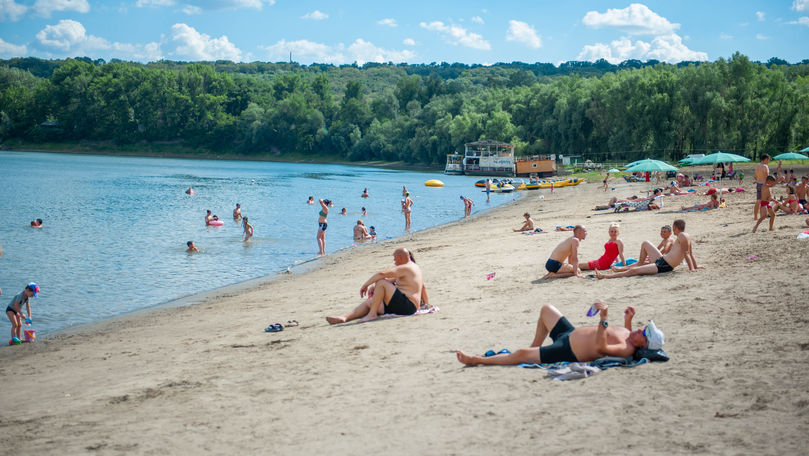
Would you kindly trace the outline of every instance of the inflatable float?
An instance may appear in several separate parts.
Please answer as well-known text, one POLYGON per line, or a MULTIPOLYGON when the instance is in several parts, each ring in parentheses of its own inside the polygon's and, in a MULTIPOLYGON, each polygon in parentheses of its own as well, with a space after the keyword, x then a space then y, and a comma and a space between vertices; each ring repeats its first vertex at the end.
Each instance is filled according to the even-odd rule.
POLYGON ((223 226, 224 224, 225 223, 221 220, 212 220, 208 222, 207 225, 212 226, 223 226))
POLYGON ((433 179, 425 181, 424 185, 427 187, 443 187, 444 185, 445 184, 441 181, 436 179, 433 179))

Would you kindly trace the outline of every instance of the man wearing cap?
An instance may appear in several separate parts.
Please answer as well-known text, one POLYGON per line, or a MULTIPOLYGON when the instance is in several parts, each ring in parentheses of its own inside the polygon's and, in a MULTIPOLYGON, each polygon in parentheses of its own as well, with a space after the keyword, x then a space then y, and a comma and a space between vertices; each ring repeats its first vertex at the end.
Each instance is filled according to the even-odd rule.
POLYGON ((21 334, 22 318, 23 316, 22 307, 25 303, 27 314, 26 321, 31 321, 31 310, 29 298, 38 296, 39 288, 37 284, 32 282, 28 284, 22 292, 13 297, 9 305, 7 306, 6 313, 12 325, 11 331, 12 343, 19 343, 21 334))
POLYGON ((600 312, 600 323, 594 327, 574 328, 557 308, 551 305, 544 305, 541 310, 534 339, 530 347, 488 357, 471 356, 456 350, 457 359, 462 363, 471 366, 482 364, 489 365, 512 365, 524 363, 552 363, 564 361, 573 362, 589 362, 605 356, 631 357, 638 348, 645 348, 653 350, 661 349, 664 342, 664 334, 651 322, 643 329, 632 330, 632 320, 635 314, 635 309, 629 305, 624 312, 624 326, 609 326, 607 321, 608 307, 604 302, 596 302, 592 306, 600 312), (539 347, 550 334, 553 343, 543 347, 539 347))

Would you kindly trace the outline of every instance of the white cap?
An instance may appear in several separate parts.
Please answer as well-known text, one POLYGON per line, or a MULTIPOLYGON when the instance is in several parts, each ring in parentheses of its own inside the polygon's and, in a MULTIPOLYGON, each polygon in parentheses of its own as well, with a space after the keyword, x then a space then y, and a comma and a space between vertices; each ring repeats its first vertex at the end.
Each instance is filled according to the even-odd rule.
POLYGON ((658 350, 662 348, 664 344, 664 333, 657 328, 653 321, 650 320, 649 324, 645 327, 643 331, 643 335, 647 338, 647 349, 654 350, 658 350))

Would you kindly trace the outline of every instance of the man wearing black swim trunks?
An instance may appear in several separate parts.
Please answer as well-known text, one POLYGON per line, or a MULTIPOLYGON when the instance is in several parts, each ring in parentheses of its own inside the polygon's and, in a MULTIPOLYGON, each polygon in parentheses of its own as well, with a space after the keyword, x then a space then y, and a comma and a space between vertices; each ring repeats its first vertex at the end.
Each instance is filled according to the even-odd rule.
POLYGON ((600 312, 600 323, 594 327, 574 328, 557 308, 551 305, 544 305, 541 310, 534 339, 530 347, 517 350, 512 353, 501 354, 488 357, 471 356, 456 350, 457 359, 462 363, 470 366, 479 365, 511 365, 525 363, 551 363, 563 361, 572 362, 589 362, 605 356, 630 357, 639 347, 655 350, 662 348, 664 341, 664 335, 652 321, 642 329, 632 330, 632 320, 635 314, 635 309, 629 305, 624 312, 624 326, 610 326, 607 321, 608 307, 604 302, 597 302, 592 305, 600 312), (553 341, 552 345, 540 346, 548 335, 553 341))
POLYGON ((406 248, 399 248, 393 253, 395 267, 376 273, 362 285, 360 292, 361 298, 368 294, 368 298, 350 313, 341 316, 325 318, 331 324, 344 323, 361 317, 364 321, 374 320, 381 314, 413 315, 422 303, 427 304, 429 303, 420 268, 415 262, 413 255, 406 248))

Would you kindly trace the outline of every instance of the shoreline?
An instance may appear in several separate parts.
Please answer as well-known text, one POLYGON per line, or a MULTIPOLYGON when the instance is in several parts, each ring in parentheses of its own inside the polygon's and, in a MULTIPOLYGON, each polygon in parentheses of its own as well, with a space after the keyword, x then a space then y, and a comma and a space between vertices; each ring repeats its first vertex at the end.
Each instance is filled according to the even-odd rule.
POLYGON ((159 309, 10 350, 0 350, 0 373, 8 381, 0 393, 0 443, 10 452, 28 454, 216 454, 228 452, 298 454, 531 454, 540 446, 546 453, 643 454, 650 448, 662 454, 803 453, 809 405, 809 380, 801 373, 809 358, 804 298, 809 295, 809 284, 793 279, 792 266, 809 258, 809 242, 795 239, 805 217, 776 217, 776 230, 751 233, 753 192, 727 195, 729 207, 713 213, 678 213, 671 209, 705 200, 702 196, 669 197, 663 210, 623 213, 590 211, 613 195, 621 197, 644 191, 648 185, 618 183, 616 193, 600 191, 594 182, 553 192, 540 190, 488 212, 378 244, 328 255, 311 272, 281 275, 278 280, 236 293, 224 292, 194 306, 159 309), (621 324, 624 306, 635 305, 638 328, 651 318, 664 333, 670 362, 611 369, 584 380, 552 382, 542 370, 513 367, 464 367, 455 359, 456 348, 475 355, 490 350, 527 348, 533 338, 540 306, 553 303, 577 327, 595 324, 584 312, 596 298, 610 304, 609 324, 621 324), (582 261, 601 256, 609 225, 619 221, 627 258, 636 256, 642 240, 657 240, 660 226, 685 218, 698 262, 707 268, 693 273, 680 266, 672 273, 613 280, 579 279, 540 280, 547 255, 571 233, 517 234, 523 212, 530 212, 539 228, 586 223, 589 232, 579 251, 582 261), (348 311, 361 302, 358 291, 364 279, 392 265, 391 252, 400 245, 411 249, 424 272, 434 314, 331 326, 324 317, 348 311), (267 323, 300 321, 278 333, 264 333, 267 323), (411 424, 412 432, 390 432, 411 424))
MULTIPOLYGON (((287 268, 274 273, 252 278, 203 291, 172 298, 156 304, 93 322, 67 327, 55 331, 36 335, 37 339, 42 341, 58 337, 63 335, 70 336, 93 332, 95 328, 103 328, 117 321, 124 321, 131 318, 137 318, 142 314, 157 310, 197 306, 224 295, 235 295, 252 291, 273 283, 283 278, 288 274, 297 275, 309 273, 322 267, 324 259, 337 255, 348 254, 355 249, 384 245, 388 243, 397 243, 400 239, 437 229, 449 228, 454 224, 473 219, 496 210, 502 207, 516 203, 526 195, 514 192, 521 197, 515 199, 476 213, 467 218, 463 218, 409 233, 401 236, 380 240, 374 243, 368 242, 354 246, 347 246, 324 256, 316 256, 288 265, 287 268)), ((0 345, 0 350, 7 347, 0 345)))

